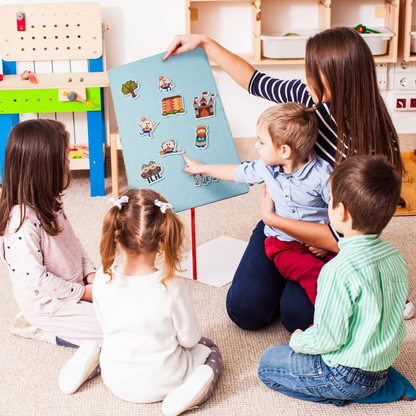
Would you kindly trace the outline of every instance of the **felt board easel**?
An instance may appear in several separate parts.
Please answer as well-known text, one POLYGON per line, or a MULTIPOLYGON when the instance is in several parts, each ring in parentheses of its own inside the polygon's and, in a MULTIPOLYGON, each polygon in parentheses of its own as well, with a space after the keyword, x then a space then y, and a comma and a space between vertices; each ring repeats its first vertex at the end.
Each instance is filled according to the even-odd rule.
POLYGON ((164 53, 147 58, 109 70, 109 78, 122 146, 129 188, 149 188, 161 193, 174 207, 175 212, 191 209, 194 271, 194 278, 196 278, 195 215, 194 208, 243 194, 249 191, 247 186, 219 180, 205 175, 190 175, 184 172, 185 163, 181 153, 185 152, 188 157, 209 164, 239 164, 240 161, 207 56, 203 50, 199 48, 194 51, 169 58, 166 62, 162 60, 164 53))

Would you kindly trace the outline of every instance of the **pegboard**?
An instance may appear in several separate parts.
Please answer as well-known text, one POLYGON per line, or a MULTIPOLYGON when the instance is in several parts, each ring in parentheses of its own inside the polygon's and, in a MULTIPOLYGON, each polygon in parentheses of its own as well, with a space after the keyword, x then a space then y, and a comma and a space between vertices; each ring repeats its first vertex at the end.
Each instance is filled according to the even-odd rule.
POLYGON ((100 5, 96 3, 53 3, 51 4, 34 4, 8 5, 0 6, 0 53, 4 61, 31 61, 50 60, 95 59, 102 56, 102 30, 100 5), (17 13, 24 13, 24 20, 17 20, 17 13))

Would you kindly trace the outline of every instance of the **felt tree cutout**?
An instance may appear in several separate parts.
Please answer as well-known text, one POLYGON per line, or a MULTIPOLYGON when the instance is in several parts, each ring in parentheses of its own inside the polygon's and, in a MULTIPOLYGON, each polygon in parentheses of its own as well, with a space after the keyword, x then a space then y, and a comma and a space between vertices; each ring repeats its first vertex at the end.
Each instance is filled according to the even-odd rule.
POLYGON ((136 93, 135 95, 135 90, 139 88, 139 84, 135 81, 134 80, 130 80, 128 81, 122 85, 122 93, 125 95, 131 94, 131 95, 133 99, 137 97, 136 93))

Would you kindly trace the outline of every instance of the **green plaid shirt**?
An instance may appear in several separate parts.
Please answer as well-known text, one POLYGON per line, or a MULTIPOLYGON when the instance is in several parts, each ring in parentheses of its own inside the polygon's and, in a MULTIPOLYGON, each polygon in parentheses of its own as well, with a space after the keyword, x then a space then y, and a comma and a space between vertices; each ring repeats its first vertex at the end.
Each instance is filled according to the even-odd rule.
POLYGON ((381 371, 391 366, 399 355, 400 345, 406 334, 403 315, 408 289, 407 269, 403 257, 395 247, 389 243, 382 241, 378 235, 358 235, 340 239, 339 243, 340 251, 337 257, 323 267, 318 279, 318 293, 315 306, 314 325, 302 333, 297 333, 292 336, 289 346, 298 352, 314 355, 320 354, 327 365, 335 367, 341 365, 358 368, 368 371, 381 371))

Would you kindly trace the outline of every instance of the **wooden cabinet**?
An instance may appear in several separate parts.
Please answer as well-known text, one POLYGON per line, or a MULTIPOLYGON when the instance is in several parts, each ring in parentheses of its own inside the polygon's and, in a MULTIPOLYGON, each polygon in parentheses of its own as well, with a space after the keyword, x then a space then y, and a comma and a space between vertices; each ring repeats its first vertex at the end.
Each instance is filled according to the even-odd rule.
MULTIPOLYGON (((270 33, 276 33, 275 39, 283 46, 289 45, 286 41, 290 42, 304 39, 316 32, 334 27, 343 26, 356 27, 359 23, 371 27, 380 27, 391 35, 387 41, 386 51, 374 57, 376 62, 397 62, 400 0, 330 0, 190 0, 186 0, 186 11, 187 33, 204 33, 254 65, 287 64, 304 64, 304 59, 300 57, 288 57, 283 53, 281 58, 277 52, 275 59, 269 57, 273 52, 266 51, 265 36, 270 33)), ((277 43, 277 50, 281 47, 277 43)), ((378 36, 374 36, 371 42, 378 36)))

